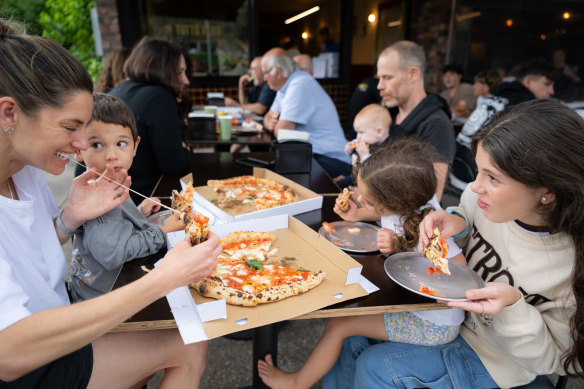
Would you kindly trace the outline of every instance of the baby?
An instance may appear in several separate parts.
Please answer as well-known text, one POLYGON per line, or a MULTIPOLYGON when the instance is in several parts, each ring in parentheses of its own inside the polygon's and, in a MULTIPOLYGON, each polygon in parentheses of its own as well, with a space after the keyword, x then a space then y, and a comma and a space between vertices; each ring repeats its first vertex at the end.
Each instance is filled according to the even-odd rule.
POLYGON ((345 150, 348 155, 352 155, 353 165, 364 161, 375 151, 383 146, 384 141, 386 141, 389 135, 389 130, 391 123, 391 119, 388 109, 378 104, 371 104, 366 106, 356 115, 353 125, 357 134, 356 138, 346 144, 345 150))
MULTIPOLYGON (((356 116, 353 123, 354 128, 357 134, 356 138, 348 142, 345 147, 345 152, 352 157, 352 164, 354 166, 366 160, 372 153, 385 146, 389 136, 389 129, 392 121, 388 109, 378 104, 369 104, 362 109, 356 116)), ((352 177, 338 176, 334 180, 341 189, 354 185, 352 177)))
MULTIPOLYGON (((96 297, 110 290, 123 264, 128 261, 155 253, 166 245, 166 233, 184 229, 184 222, 179 219, 178 214, 170 216, 162 227, 148 224, 146 217, 160 209, 155 198, 143 201, 137 208, 131 199, 102 216, 88 221, 74 235, 70 288, 74 302, 96 297)), ((75 155, 79 162, 84 161, 88 169, 93 169, 101 173, 109 163, 116 171, 130 169, 140 138, 138 137, 133 111, 120 99, 110 95, 95 93, 92 117, 87 126, 87 135, 90 147, 86 150, 77 151, 75 155)))

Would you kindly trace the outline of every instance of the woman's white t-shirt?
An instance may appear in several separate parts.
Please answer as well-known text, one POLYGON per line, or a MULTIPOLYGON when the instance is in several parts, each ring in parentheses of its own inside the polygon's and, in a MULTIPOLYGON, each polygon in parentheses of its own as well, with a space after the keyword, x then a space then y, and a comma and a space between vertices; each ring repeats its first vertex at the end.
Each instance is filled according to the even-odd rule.
POLYGON ((14 200, 0 196, 0 328, 1 330, 30 315, 44 310, 70 304, 65 285, 65 276, 67 272, 66 260, 55 230, 53 220, 58 216, 59 212, 52 194, 45 181, 41 171, 28 165, 12 176, 17 190, 19 200, 14 200))
MULTIPOLYGON (((464 311, 457 308, 451 308, 453 309, 442 310, 412 312, 421 318, 430 321, 439 325, 460 325, 464 319, 464 311)), ((381 225, 382 227, 393 231, 399 235, 403 234, 403 216, 397 215, 391 215, 381 217, 381 225)), ((446 240, 448 244, 448 251, 447 258, 451 258, 461 253, 462 251, 451 237, 446 240)), ((435 194, 429 202, 425 206, 429 206, 435 210, 442 210, 436 195, 435 194)), ((413 250, 417 251, 417 247, 413 250)))

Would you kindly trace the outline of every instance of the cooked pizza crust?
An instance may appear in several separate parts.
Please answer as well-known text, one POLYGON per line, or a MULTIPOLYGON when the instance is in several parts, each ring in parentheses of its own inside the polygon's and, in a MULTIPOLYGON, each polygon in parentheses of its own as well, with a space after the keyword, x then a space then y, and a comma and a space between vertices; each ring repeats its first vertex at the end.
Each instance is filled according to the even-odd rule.
POLYGON ((344 188, 340 196, 336 201, 336 204, 342 212, 347 212, 349 209, 349 200, 352 194, 353 193, 346 188, 344 188))
POLYGON ((326 273, 321 271, 309 274, 307 278, 296 282, 292 282, 282 285, 274 286, 260 291, 257 295, 258 303, 268 303, 278 301, 286 298, 304 293, 319 285, 324 279, 326 273))
POLYGON ((451 274, 448 267, 448 259, 446 258, 447 252, 447 247, 448 246, 444 247, 445 242, 437 228, 434 228, 432 237, 428 245, 424 249, 424 255, 430 262, 444 273, 448 275, 451 274))

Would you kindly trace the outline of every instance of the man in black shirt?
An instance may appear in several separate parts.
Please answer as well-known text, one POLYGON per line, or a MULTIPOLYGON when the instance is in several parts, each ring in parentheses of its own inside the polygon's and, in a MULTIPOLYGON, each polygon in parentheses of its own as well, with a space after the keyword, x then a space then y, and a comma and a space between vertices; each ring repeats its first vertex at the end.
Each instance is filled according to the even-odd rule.
POLYGON ((400 41, 388 47, 380 54, 377 64, 377 73, 379 80, 378 88, 385 105, 389 107, 393 121, 390 127, 388 143, 405 136, 411 136, 422 140, 432 146, 437 152, 434 164, 438 182, 436 193, 440 200, 444 188, 449 168, 455 156, 455 135, 453 127, 450 121, 451 113, 446 101, 438 95, 432 94, 427 94, 424 88, 424 72, 426 64, 425 54, 422 48, 414 42, 406 41, 400 41))

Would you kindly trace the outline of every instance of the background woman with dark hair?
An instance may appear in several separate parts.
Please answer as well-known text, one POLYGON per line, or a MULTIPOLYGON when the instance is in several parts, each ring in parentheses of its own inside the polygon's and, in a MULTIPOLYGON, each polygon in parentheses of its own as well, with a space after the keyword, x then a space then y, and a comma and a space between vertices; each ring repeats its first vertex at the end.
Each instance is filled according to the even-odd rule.
POLYGON ((126 78, 123 72, 123 66, 131 51, 129 48, 122 48, 109 53, 105 58, 103 67, 96 82, 95 92, 107 93, 126 78))
MULTIPOLYGON (((128 78, 109 93, 126 101, 134 113, 141 140, 129 174, 132 178, 132 189, 146 195, 151 194, 160 176, 164 174, 176 176, 185 174, 189 172, 191 152, 182 146, 180 118, 177 102, 181 99, 183 92, 190 82, 186 72, 186 61, 181 49, 173 43, 163 39, 144 37, 134 48, 124 66, 124 72, 128 78)), ((141 199, 132 194, 133 199, 137 204, 141 199)))

